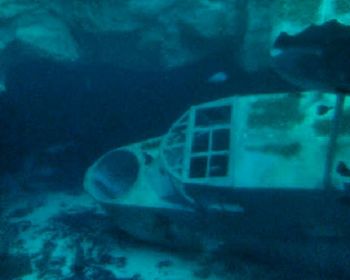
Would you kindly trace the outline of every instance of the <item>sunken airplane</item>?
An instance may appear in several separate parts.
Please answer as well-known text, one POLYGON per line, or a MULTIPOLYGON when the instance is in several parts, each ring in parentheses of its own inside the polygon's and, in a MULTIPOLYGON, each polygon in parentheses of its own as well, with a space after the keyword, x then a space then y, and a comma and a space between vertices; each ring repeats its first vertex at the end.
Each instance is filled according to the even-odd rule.
POLYGON ((84 184, 85 188, 106 210, 121 229, 142 240, 169 246, 214 250, 227 249, 231 252, 251 252, 264 258, 273 250, 277 261, 283 262, 288 254, 293 257, 293 264, 325 268, 336 263, 345 275, 350 275, 350 241, 350 180, 348 167, 350 156, 350 102, 342 101, 343 114, 337 115, 338 91, 344 92, 349 83, 345 54, 349 45, 349 28, 332 21, 322 26, 312 26, 294 37, 282 33, 275 44, 282 52, 274 58, 276 68, 283 76, 297 84, 326 89, 330 92, 302 91, 298 93, 277 93, 231 97, 193 106, 178 119, 163 136, 111 150, 99 158, 87 171, 84 184), (329 241, 328 247, 331 251, 335 243, 342 247, 326 260, 318 255, 315 240, 329 241), (334 46, 340 42, 345 45, 334 46), (297 255, 297 243, 300 249, 297 255))

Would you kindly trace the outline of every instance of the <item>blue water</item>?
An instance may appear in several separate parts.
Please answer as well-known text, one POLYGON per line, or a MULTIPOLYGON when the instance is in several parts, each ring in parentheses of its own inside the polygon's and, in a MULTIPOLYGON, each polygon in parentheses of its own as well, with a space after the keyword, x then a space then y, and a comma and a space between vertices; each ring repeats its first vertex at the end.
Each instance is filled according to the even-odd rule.
POLYGON ((7 76, 7 91, 0 101, 1 111, 2 135, 0 148, 4 156, 0 161, 2 171, 18 164, 11 162, 19 160, 26 153, 56 144, 75 142, 84 152, 84 156, 93 159, 102 152, 112 148, 164 134, 173 122, 192 105, 229 96, 235 93, 259 93, 279 91, 292 88, 271 71, 253 74, 242 72, 232 59, 227 59, 227 55, 218 53, 203 61, 178 69, 161 72, 146 72, 124 69, 112 64, 60 63, 41 58, 24 56, 19 62, 9 69, 7 76), (218 70, 228 72, 231 78, 227 83, 219 84, 208 83, 207 79, 218 70))

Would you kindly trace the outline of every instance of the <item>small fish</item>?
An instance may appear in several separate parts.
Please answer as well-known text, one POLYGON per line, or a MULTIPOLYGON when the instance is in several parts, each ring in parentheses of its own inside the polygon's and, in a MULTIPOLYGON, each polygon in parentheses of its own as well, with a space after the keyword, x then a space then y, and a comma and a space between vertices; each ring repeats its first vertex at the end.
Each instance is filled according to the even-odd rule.
POLYGON ((217 72, 213 74, 209 77, 207 81, 210 83, 212 83, 217 84, 226 82, 228 79, 228 74, 226 72, 220 71, 221 72, 217 72))
POLYGON ((321 116, 326 114, 331 110, 334 108, 332 106, 322 105, 318 105, 316 111, 317 115, 320 115, 321 116))
POLYGON ((55 155, 63 153, 70 148, 72 148, 74 146, 74 142, 70 141, 69 142, 63 143, 58 143, 48 147, 46 150, 47 153, 53 155, 55 155))

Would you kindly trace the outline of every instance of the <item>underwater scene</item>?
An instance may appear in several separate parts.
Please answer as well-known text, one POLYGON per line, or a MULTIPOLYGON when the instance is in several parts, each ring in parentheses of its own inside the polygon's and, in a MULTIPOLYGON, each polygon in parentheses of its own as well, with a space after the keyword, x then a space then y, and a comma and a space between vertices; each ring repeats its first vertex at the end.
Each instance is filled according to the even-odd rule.
POLYGON ((350 279, 350 0, 89 0, 0 0, 0 280, 278 280, 282 279, 331 280, 350 279))

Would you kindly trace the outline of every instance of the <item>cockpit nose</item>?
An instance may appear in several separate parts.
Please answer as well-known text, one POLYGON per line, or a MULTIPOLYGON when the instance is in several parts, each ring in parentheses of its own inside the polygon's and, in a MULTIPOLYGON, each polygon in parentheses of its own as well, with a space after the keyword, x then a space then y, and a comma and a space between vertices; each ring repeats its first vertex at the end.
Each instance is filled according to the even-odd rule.
POLYGON ((113 150, 101 157, 90 169, 85 178, 85 186, 89 193, 93 195, 98 200, 104 201, 116 199, 125 194, 128 193, 135 183, 137 179, 140 167, 138 159, 136 155, 130 151, 126 150, 113 150))

